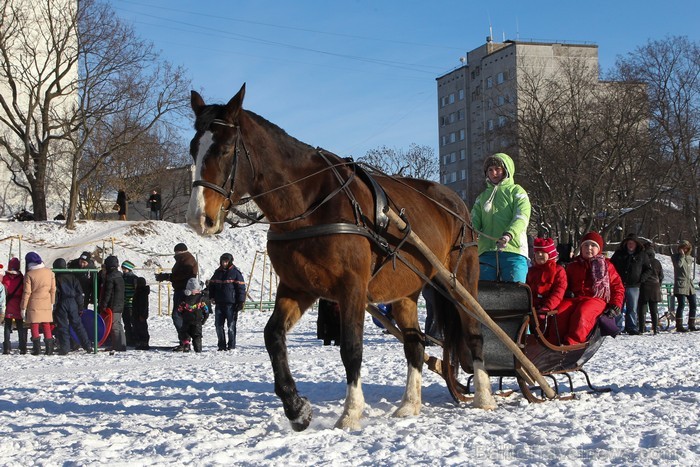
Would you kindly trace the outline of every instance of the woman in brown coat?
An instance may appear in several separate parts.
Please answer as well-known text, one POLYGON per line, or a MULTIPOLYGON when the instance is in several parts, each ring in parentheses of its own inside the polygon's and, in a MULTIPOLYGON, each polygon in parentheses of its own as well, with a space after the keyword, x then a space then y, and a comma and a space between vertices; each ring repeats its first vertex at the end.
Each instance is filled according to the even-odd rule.
POLYGON ((27 271, 24 281, 24 289, 21 304, 21 311, 23 319, 31 325, 32 355, 40 355, 40 326, 44 334, 46 355, 52 355, 54 346, 51 328, 53 305, 55 301, 56 283, 53 271, 45 266, 40 256, 35 252, 30 252, 24 257, 27 271))

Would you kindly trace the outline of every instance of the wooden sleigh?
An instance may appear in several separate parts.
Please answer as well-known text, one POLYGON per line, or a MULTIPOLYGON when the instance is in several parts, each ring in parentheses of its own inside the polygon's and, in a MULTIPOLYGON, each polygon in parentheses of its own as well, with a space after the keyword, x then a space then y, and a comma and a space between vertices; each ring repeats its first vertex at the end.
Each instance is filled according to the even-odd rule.
MULTIPOLYGON (((545 336, 547 324, 555 325, 555 312, 550 313, 546 322, 540 321, 532 305, 531 291, 526 284, 495 281, 479 281, 478 302, 489 317, 522 351, 525 356, 537 369, 541 375, 548 377, 558 399, 569 399, 574 397, 572 373, 579 373, 583 375, 590 390, 594 392, 609 392, 610 388, 600 388, 592 385, 588 373, 582 368, 602 345, 604 339, 596 325, 586 343, 571 345, 562 345, 550 342, 545 336), (561 376, 569 384, 568 394, 562 395, 556 375, 561 376)), ((498 378, 498 387, 500 395, 510 395, 513 391, 504 391, 504 378, 515 378, 524 397, 530 402, 542 402, 548 399, 542 387, 524 371, 522 364, 507 346, 488 326, 482 325, 485 365, 490 377, 498 378)), ((473 374, 470 355, 457 355, 457 362, 445 354, 442 360, 426 354, 425 360, 429 368, 443 377, 453 398, 459 402, 468 402, 472 396, 471 385, 473 374), (459 381, 460 371, 468 377, 464 383, 459 381)), ((378 320, 395 336, 402 340, 401 333, 375 306, 369 305, 368 312, 378 320)), ((426 335, 426 340, 443 347, 443 340, 426 335)))

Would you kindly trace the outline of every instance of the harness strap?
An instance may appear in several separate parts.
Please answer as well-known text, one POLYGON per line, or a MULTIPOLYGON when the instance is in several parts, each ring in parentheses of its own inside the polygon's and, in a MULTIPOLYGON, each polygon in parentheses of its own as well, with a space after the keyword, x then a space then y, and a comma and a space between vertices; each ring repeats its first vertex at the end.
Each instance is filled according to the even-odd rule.
POLYGON ((292 231, 284 232, 276 232, 268 231, 267 237, 268 241, 283 241, 296 240, 320 236, 340 234, 352 234, 364 236, 374 240, 373 234, 364 227, 349 223, 330 223, 303 227, 292 231))

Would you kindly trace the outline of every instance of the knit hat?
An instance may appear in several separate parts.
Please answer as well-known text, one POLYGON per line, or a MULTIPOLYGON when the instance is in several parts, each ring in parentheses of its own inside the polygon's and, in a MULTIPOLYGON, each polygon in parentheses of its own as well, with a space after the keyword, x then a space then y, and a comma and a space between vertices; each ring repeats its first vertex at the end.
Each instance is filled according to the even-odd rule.
POLYGON ((557 253, 556 247, 552 238, 542 238, 538 237, 534 239, 534 252, 543 252, 548 254, 550 260, 556 260, 558 256, 558 251, 557 253))
POLYGON ((179 243, 175 245, 174 250, 175 253, 180 252, 186 251, 188 250, 187 246, 183 243, 179 243))
POLYGON ((602 237, 597 232, 593 231, 591 231, 584 235, 581 241, 581 245, 587 241, 591 241, 595 243, 599 246, 600 250, 603 250, 604 246, 604 242, 602 237))
POLYGON ((191 278, 187 281, 185 292, 184 290, 185 295, 191 295, 199 293, 201 290, 201 286, 199 280, 196 278, 191 278))
POLYGON ((28 252, 25 256, 25 261, 27 264, 32 263, 37 264, 41 264, 42 260, 40 256, 35 252, 28 252))
POLYGON ((117 269, 119 266, 119 262, 118 257, 114 256, 115 255, 110 255, 105 259, 104 264, 107 269, 117 269))
POLYGON ((131 271, 133 271, 135 268, 134 264, 131 262, 127 260, 126 260, 124 261, 123 261, 121 266, 123 269, 127 269, 131 271))
POLYGON ((57 258, 53 263, 52 268, 55 269, 66 269, 67 265, 67 264, 64 258, 57 258))
POLYGON ((8 264, 8 270, 11 271, 19 271, 20 269, 20 262, 19 258, 15 257, 11 258, 8 264))
POLYGON ((79 258, 80 260, 89 261, 90 261, 91 257, 91 253, 87 251, 83 251, 85 252, 82 252, 79 258))
POLYGON ((678 246, 681 247, 686 248, 690 248, 692 247, 690 242, 687 240, 680 240, 678 246))

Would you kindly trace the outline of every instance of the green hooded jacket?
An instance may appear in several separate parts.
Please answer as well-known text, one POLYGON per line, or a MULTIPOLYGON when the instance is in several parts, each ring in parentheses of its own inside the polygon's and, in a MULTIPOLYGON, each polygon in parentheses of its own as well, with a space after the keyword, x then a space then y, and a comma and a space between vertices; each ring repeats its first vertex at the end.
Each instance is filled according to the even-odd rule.
POLYGON ((528 246, 526 233, 530 217, 531 207, 527 193, 522 187, 514 182, 515 167, 512 159, 506 153, 497 153, 492 156, 502 161, 506 169, 505 178, 495 186, 486 176, 487 189, 478 196, 471 213, 473 225, 479 234, 478 243, 478 255, 491 251, 497 251, 495 240, 507 233, 513 237, 502 251, 519 254, 528 258, 528 246))

